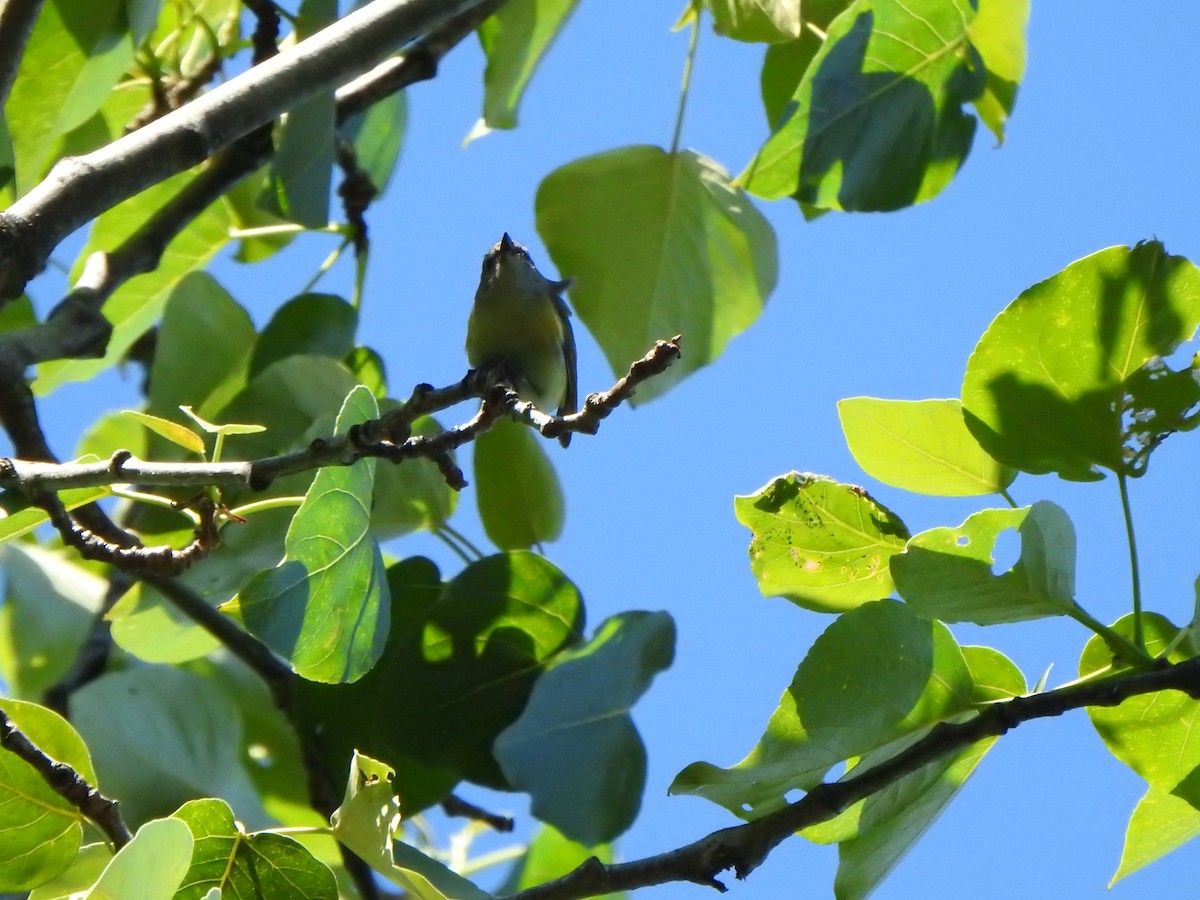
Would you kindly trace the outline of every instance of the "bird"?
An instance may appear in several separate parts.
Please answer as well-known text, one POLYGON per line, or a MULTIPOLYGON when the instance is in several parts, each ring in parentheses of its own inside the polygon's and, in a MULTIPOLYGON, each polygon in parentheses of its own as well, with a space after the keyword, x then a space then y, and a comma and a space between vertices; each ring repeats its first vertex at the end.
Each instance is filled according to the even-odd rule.
MULTIPOLYGON (((503 364, 519 396, 545 413, 555 408, 559 417, 577 411, 577 356, 569 309, 561 294, 573 284, 570 278, 560 281, 548 279, 537 270, 527 249, 505 234, 484 256, 480 280, 467 326, 466 351, 470 365, 476 369, 503 364)), ((571 432, 560 434, 557 439, 564 448, 570 444, 571 432)))

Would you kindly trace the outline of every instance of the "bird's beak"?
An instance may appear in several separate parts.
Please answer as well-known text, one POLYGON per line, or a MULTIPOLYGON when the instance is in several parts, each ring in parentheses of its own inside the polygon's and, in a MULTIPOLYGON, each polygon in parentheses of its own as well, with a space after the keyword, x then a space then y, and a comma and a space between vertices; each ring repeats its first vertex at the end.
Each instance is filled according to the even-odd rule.
POLYGON ((502 237, 500 244, 500 249, 502 253, 509 254, 515 249, 515 244, 506 231, 502 237))

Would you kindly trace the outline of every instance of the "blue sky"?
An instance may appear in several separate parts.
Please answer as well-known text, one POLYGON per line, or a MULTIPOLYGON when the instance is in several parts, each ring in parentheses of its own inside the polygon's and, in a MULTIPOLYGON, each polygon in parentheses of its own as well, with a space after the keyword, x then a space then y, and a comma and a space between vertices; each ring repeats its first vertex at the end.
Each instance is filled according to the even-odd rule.
MULTIPOLYGON (((781 277, 763 315, 718 361, 657 402, 610 417, 597 437, 550 450, 567 494, 567 529, 546 552, 582 589, 592 625, 625 609, 667 609, 679 624, 677 659, 634 712, 651 760, 643 815, 618 848, 625 859, 670 849, 731 823, 728 813, 700 799, 664 796, 675 772, 696 759, 730 766, 752 748, 807 647, 831 620, 759 594, 745 557, 749 534, 733 517, 732 499, 794 468, 861 484, 904 518, 911 531, 957 523, 999 500, 922 498, 875 483, 857 468, 841 437, 835 402, 858 394, 907 399, 958 396, 965 359, 992 318, 1021 291, 1102 247, 1158 237, 1170 252, 1200 260, 1194 36, 1200 32, 1200 6, 1177 0, 1131 7, 1110 2, 1034 4, 1029 31, 1029 66, 1003 148, 982 127, 960 176, 933 202, 891 215, 830 215, 806 224, 793 203, 759 204, 778 233, 781 277)), ((669 31, 682 4, 640 0, 584 1, 539 72, 521 108, 521 128, 460 146, 479 114, 481 57, 473 44, 447 58, 436 81, 411 90, 410 129, 390 192, 369 214, 374 242, 364 307, 363 337, 385 355, 392 392, 403 397, 415 382, 449 383, 466 370, 462 341, 481 256, 504 230, 528 245, 548 276, 554 272, 533 228, 533 197, 539 180, 561 163, 615 146, 670 142, 688 35, 669 31)), ((1109 755, 1080 712, 1059 720, 1027 724, 999 742, 956 801, 875 895, 880 898, 1100 897, 1117 865, 1127 819, 1144 784, 1109 755)), ((1163 445, 1133 492, 1147 606, 1181 623, 1190 616, 1197 571, 1195 437, 1179 436, 1163 445)), ((682 143, 738 172, 767 134, 756 83, 763 49, 716 38, 705 23, 682 143)), ((1022 475, 1010 490, 1019 504, 1052 498, 1071 514, 1077 531, 1079 601, 1097 618, 1110 622, 1128 610, 1129 575, 1115 479, 1087 486, 1022 475)), ((996 645, 1016 662, 1032 685, 1051 665, 1050 684, 1071 680, 1087 632, 1073 622, 1045 621, 987 629, 955 627, 959 642, 996 645)), ((303 285, 331 245, 315 236, 298 243, 269 266, 244 268, 223 260, 214 272, 260 322, 303 285)), ((829 895, 837 853, 796 839, 786 843, 732 895, 749 899, 829 895)), ((45 406, 55 447, 65 455, 98 407, 128 405, 133 383, 112 374, 97 385, 64 389, 45 406)), ((1200 860, 1196 847, 1186 847, 1112 889, 1116 900, 1176 892, 1200 860)), ((579 327, 581 391, 603 390, 613 380, 595 343, 579 327)), ((397 554, 427 553, 452 573, 458 563, 437 541, 418 537, 390 548, 397 554)), ((700 886, 672 885, 644 892, 662 900, 705 895, 700 886)), ((468 487, 457 527, 481 539, 468 487)), ((517 797, 487 796, 487 804, 520 813, 517 797)), ((350 269, 342 267, 321 288, 346 289, 350 269)))

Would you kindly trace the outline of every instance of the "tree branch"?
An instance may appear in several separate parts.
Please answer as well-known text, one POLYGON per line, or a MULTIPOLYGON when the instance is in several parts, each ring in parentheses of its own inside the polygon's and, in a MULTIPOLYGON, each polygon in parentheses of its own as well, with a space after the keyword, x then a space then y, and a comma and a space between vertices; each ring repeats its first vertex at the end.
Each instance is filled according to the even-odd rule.
POLYGON ((0 745, 31 765, 45 781, 48 786, 98 826, 117 849, 128 843, 133 837, 121 817, 118 803, 102 795, 71 767, 48 756, 22 733, 4 711, 0 709, 0 745))
POLYGON ((66 464, 36 460, 0 458, 0 487, 20 489, 28 493, 57 492, 70 488, 130 483, 161 486, 210 486, 262 489, 279 477, 326 466, 349 465, 362 458, 375 457, 399 463, 412 458, 426 458, 442 464, 450 452, 475 438, 501 417, 510 414, 551 438, 567 431, 595 435, 602 420, 634 393, 638 384, 663 372, 680 355, 678 337, 670 341, 660 341, 608 391, 589 395, 581 412, 559 417, 547 415, 521 399, 512 384, 497 370, 472 370, 459 382, 440 389, 420 384, 406 402, 373 421, 354 427, 348 434, 318 439, 303 450, 250 461, 218 463, 154 462, 141 460, 122 450, 106 461, 66 464), (478 413, 466 422, 433 436, 411 435, 411 424, 418 418, 474 397, 484 400, 478 413))
POLYGON ((688 881, 726 890, 716 876, 730 868, 742 880, 760 865, 774 848, 801 829, 832 819, 843 811, 941 757, 988 738, 997 737, 1029 720, 1057 716, 1086 706, 1113 707, 1134 696, 1175 689, 1200 700, 1200 657, 1176 664, 1162 664, 1150 670, 1138 670, 988 705, 970 720, 959 723, 943 722, 933 727, 926 736, 888 760, 843 780, 816 786, 801 799, 759 819, 712 833, 689 845, 636 861, 606 865, 593 857, 563 877, 511 895, 510 900, 571 900, 677 881, 688 881))
POLYGON ((43 267, 52 250, 67 235, 126 198, 204 161, 210 155, 320 92, 330 90, 369 70, 388 54, 456 15, 479 4, 483 0, 377 0, 175 111, 85 156, 60 160, 47 178, 0 216, 0 299, 14 299, 43 267))

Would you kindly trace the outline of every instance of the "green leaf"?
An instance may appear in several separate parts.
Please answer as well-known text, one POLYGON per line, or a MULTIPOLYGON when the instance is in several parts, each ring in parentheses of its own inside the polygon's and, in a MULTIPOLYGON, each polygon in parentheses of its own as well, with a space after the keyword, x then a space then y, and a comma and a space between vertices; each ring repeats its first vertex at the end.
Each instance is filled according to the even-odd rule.
POLYGON ((511 129, 517 126, 517 109, 523 93, 541 59, 574 10, 579 0, 510 0, 480 26, 478 32, 487 61, 484 77, 484 105, 482 122, 490 129, 511 129))
POLYGON ((134 419, 153 432, 190 452, 205 456, 205 446, 203 438, 186 427, 170 420, 138 411, 126 409, 121 412, 134 419))
MULTIPOLYGON (((1200 702, 1179 691, 1164 691, 1132 697, 1115 707, 1088 707, 1087 711, 1094 727, 1112 754, 1131 768, 1154 788, 1175 793, 1200 763, 1200 702)), ((1179 629, 1158 614, 1142 613, 1142 621, 1146 650, 1153 655, 1161 654, 1173 641, 1179 629)), ((1096 635, 1089 640, 1081 657, 1079 667, 1081 678, 1119 666, 1102 637, 1096 635)), ((1127 615, 1111 626, 1118 634, 1133 638, 1133 615, 1127 615)), ((1177 645, 1167 656, 1169 662, 1180 662, 1187 657, 1177 645)))
MULTIPOLYGON (((83 817, 78 808, 54 791, 31 765, 6 749, 0 748, 0 831, 5 837, 0 843, 0 891, 11 892, 26 890, 54 878, 69 867, 81 845, 83 817)), ((0 697, 0 707, 33 744, 49 757, 69 765, 89 784, 97 786, 87 748, 79 735, 61 716, 43 706, 0 697)))
POLYGON ((341 128, 342 134, 351 141, 359 167, 366 172, 372 183, 381 194, 385 191, 397 164, 407 124, 408 108, 406 91, 398 91, 368 107, 365 111, 350 118, 341 128))
POLYGON ((0 674, 8 695, 20 698, 39 698, 66 673, 72 664, 79 646, 90 631, 95 615, 101 607, 108 586, 106 580, 76 564, 73 558, 64 553, 48 551, 34 544, 14 542, 0 548, 0 569, 4 574, 4 602, 0 606, 0 674))
POLYGON ((122 900, 133 897, 143 900, 172 900, 189 866, 193 849, 193 840, 188 827, 178 819, 166 818, 148 822, 139 829, 131 842, 123 847, 106 867, 100 878, 81 900, 122 900))
MULTIPOLYGON (((450 488, 437 465, 429 459, 414 457, 397 464, 382 461, 377 468, 374 504, 371 513, 371 529, 380 541, 419 530, 436 530, 448 520, 456 508, 459 493, 450 488)), ((432 437, 444 430, 436 420, 424 415, 411 425, 412 435, 432 437)), ((385 404, 384 409, 391 408, 393 404, 385 404)))
POLYGON ((21 63, 5 109, 16 159, 18 194, 24 194, 39 181, 51 161, 50 152, 57 138, 88 120, 101 107, 134 55, 124 19, 124 0, 56 0, 43 4, 21 59, 21 63))
POLYGON ((1129 821, 1119 867, 1108 887, 1162 857, 1200 835, 1200 810, 1187 801, 1166 790, 1151 785, 1138 803, 1129 821))
MULTIPOLYGON (((113 639, 122 649, 147 662, 178 663, 206 656, 221 646, 220 641, 146 583, 134 585, 108 613, 113 639)), ((244 523, 229 523, 222 528, 220 544, 201 565, 192 567, 178 579, 211 605, 217 606, 233 598, 254 576, 278 563, 284 553, 284 536, 291 518, 291 510, 281 509, 256 514, 244 523)), ((157 543, 169 543, 176 547, 190 538, 190 530, 182 535, 161 534, 143 535, 157 543)))
POLYGON ((76 900, 80 894, 86 891, 97 881, 115 853, 105 842, 84 845, 66 870, 55 878, 31 891, 28 896, 28 900, 76 900))
POLYGON ((234 807, 240 820, 255 828, 269 824, 256 789, 242 765, 242 724, 236 706, 203 677, 173 666, 143 666, 106 674, 71 695, 70 717, 86 740, 106 792, 121 799, 123 817, 131 824, 169 813, 185 802, 198 797, 221 796, 234 807))
POLYGON ((684 334, 684 356, 664 373, 639 386, 638 399, 647 400, 664 393, 687 374, 713 361, 733 338, 756 320, 777 280, 776 238, 769 224, 715 162, 689 151, 671 154, 652 146, 629 146, 571 162, 548 175, 539 188, 536 201, 537 228, 560 272, 575 279, 569 296, 576 311, 601 346, 615 375, 624 375, 631 363, 643 356, 656 340, 684 334))
POLYGON ((848 7, 853 0, 805 0, 801 4, 802 26, 798 38, 781 43, 775 43, 767 48, 760 77, 760 87, 768 125, 773 131, 790 113, 791 101, 802 79, 823 43, 823 36, 828 31, 830 23, 848 7))
MULTIPOLYGON (((0 541, 6 541, 28 533, 49 520, 48 514, 39 507, 31 505, 27 497, 16 495, 10 492, 0 492, 0 541)), ((109 487, 91 487, 66 490, 58 494, 59 499, 69 511, 107 496, 111 493, 109 487)))
POLYGON ((1015 509, 992 509, 973 514, 958 528, 937 527, 911 538, 902 554, 892 557, 890 564, 897 591, 919 616, 951 622, 968 621, 982 625, 1023 621, 1047 616, 1070 614, 1074 609, 1075 538, 1072 524, 1063 509, 1047 501, 1040 501, 1032 506, 1015 509), (1010 528, 1020 532, 1021 556, 1008 572, 995 574, 993 552, 999 534, 1010 528))
MULTIPOLYGON (((497 892, 502 896, 511 894, 540 885, 565 875, 593 857, 607 865, 614 861, 612 846, 605 844, 589 847, 570 840, 550 826, 542 825, 528 844, 525 854, 515 862, 503 885, 497 892)), ((625 897, 624 893, 599 895, 598 900, 618 900, 625 897)))
POLYGON ((328 356, 337 359, 345 358, 353 348, 358 316, 356 309, 340 297, 326 294, 303 294, 291 299, 277 310, 259 336, 250 365, 250 376, 257 376, 271 364, 288 357, 298 355, 328 356))
POLYGON ((182 405, 192 407, 204 413, 213 413, 225 406, 247 381, 247 364, 256 336, 249 314, 207 272, 194 272, 183 277, 169 295, 157 333, 155 354, 150 371, 147 409, 158 416, 174 415, 182 405))
POLYGON ((377 399, 383 399, 386 394, 386 368, 383 358, 373 349, 363 346, 354 346, 343 359, 344 364, 352 372, 359 382, 368 388, 377 399))
MULTIPOLYGON (((349 682, 361 678, 381 656, 389 626, 389 596, 381 553, 368 530, 376 460, 363 458, 351 466, 325 467, 318 473, 293 519, 285 540, 285 561, 253 579, 239 595, 240 614, 250 631, 291 662, 296 672, 306 679, 327 682, 349 682)), ((348 395, 336 422, 335 434, 346 434, 352 426, 377 417, 378 411, 370 391, 357 385, 348 395)))
POLYGON ((723 769, 701 761, 690 765, 676 776, 669 793, 700 795, 742 817, 754 820, 785 805, 788 791, 812 789, 835 764, 867 753, 972 708, 974 687, 962 652, 944 624, 918 618, 898 601, 884 600, 861 605, 837 618, 815 642, 796 673, 757 746, 737 765, 723 769))
MULTIPOLYGON (((324 228, 330 223, 329 200, 334 158, 334 133, 336 110, 332 92, 324 92, 291 108, 284 118, 272 164, 280 207, 290 220, 310 228, 324 228)), ((303 0, 295 22, 297 38, 302 39, 310 36, 337 19, 337 0, 303 0)))
POLYGON ((389 567, 388 576, 393 598, 392 629, 383 657, 375 668, 355 685, 302 685, 297 701, 306 730, 316 734, 330 766, 346 766, 354 749, 397 762, 397 789, 407 816, 442 798, 461 777, 498 788, 508 786, 493 755, 494 738, 519 716, 538 677, 549 662, 581 638, 584 614, 579 593, 563 573, 543 558, 525 551, 479 559, 443 586, 435 565, 418 557, 389 567))
POLYGON ((1174 373, 1161 361, 1194 335, 1200 320, 1200 270, 1185 258, 1168 255, 1158 241, 1109 248, 1079 260, 1055 276, 1026 290, 993 321, 968 360, 962 393, 967 426, 990 455, 1021 470, 1036 474, 1055 472, 1067 480, 1088 481, 1104 478, 1098 466, 1137 477, 1144 473, 1150 452, 1173 431, 1195 427, 1200 418, 1185 415, 1200 399, 1200 387, 1191 368, 1174 373))
POLYGON ((987 71, 987 86, 983 95, 975 101, 976 112, 1001 143, 1004 138, 1004 125, 1013 108, 1018 86, 1024 74, 1026 59, 1025 32, 1029 14, 1029 0, 978 0, 978 10, 968 29, 973 44, 982 58, 987 71))
POLYGON ((749 548, 752 569, 763 596, 782 596, 804 608, 822 612, 839 612, 888 595, 893 588, 887 560, 903 550, 909 534, 900 519, 859 487, 839 483, 825 477, 793 472, 773 480, 754 494, 734 498, 737 520, 755 534, 749 548))
MULTIPOLYGON (((855 805, 833 821, 802 832, 806 838, 821 840, 813 832, 841 821, 841 828, 850 828, 850 834, 839 838, 839 864, 834 893, 841 900, 866 897, 895 867, 956 795, 997 738, 989 738, 941 757, 912 773, 892 782, 882 791, 855 805)), ((963 654, 976 685, 974 699, 979 702, 995 699, 998 692, 1005 697, 1017 696, 1025 692, 1024 679, 1010 660, 991 648, 963 647, 963 654), (978 687, 981 681, 988 685, 982 692, 978 687)), ((869 770, 897 754, 926 733, 916 733, 893 744, 865 755, 847 774, 852 775, 869 770)))
POLYGON ((1001 492, 1015 479, 1016 471, 995 461, 981 448, 964 424, 961 403, 958 399, 909 401, 857 397, 838 401, 838 411, 846 441, 857 463, 868 474, 884 483, 918 493, 940 496, 970 496, 1001 492))
POLYGON ((970 41, 969 27, 976 14, 972 0, 858 0, 830 24, 826 40, 807 69, 794 96, 793 111, 768 140, 738 180, 749 192, 768 200, 790 196, 819 208, 868 211, 892 210, 932 198, 947 185, 969 152, 976 122, 962 107, 983 95, 987 75, 981 57, 970 41))
POLYGON ((797 0, 704 0, 704 4, 712 13, 714 20, 713 27, 717 34, 743 41, 771 43, 797 39, 801 33, 801 3, 797 0))
POLYGON ((523 713, 496 738, 495 753, 507 780, 516 789, 531 794, 533 814, 575 841, 588 845, 610 842, 631 826, 640 806, 646 772, 646 751, 628 712, 648 687, 657 673, 671 665, 676 629, 667 613, 629 612, 604 621, 588 645, 561 653, 535 685, 523 713))
POLYGON ((173 816, 186 824, 194 840, 191 864, 173 900, 202 900, 211 889, 218 889, 223 897, 233 900, 264 898, 275 900, 337 900, 338 892, 333 873, 295 840, 285 835, 266 832, 247 834, 239 829, 229 806, 221 799, 202 799, 185 803, 173 816))
MULTIPOLYGON (((240 438, 236 445, 240 458, 251 458, 279 453, 306 446, 319 437, 327 437, 333 429, 337 411, 358 382, 344 365, 333 358, 303 355, 287 357, 269 366, 249 383, 218 415, 224 421, 257 423, 266 427, 264 432, 240 438)), ((300 493, 290 486, 296 479, 282 479, 276 486, 289 485, 282 493, 300 493)))
POLYGON ((564 500, 560 484, 552 464, 542 447, 543 442, 525 425, 502 419, 476 439, 473 453, 474 475, 479 513, 489 539, 501 550, 524 549, 556 540, 561 534, 564 520, 564 500))
POLYGON ((132 39, 135 45, 140 44, 156 27, 163 0, 125 0, 126 11, 132 39))
POLYGON ((438 862, 408 846, 394 841, 393 836, 400 822, 400 809, 392 782, 395 773, 390 767, 356 751, 353 758, 345 800, 331 818, 336 838, 379 872, 420 900, 485 900, 491 896, 438 862))
MULTIPOLYGON (((39 366, 34 388, 36 393, 45 395, 67 382, 87 380, 119 361, 133 343, 159 320, 169 297, 186 274, 204 266, 228 241, 229 216, 223 202, 217 201, 193 219, 168 245, 156 269, 127 281, 104 303, 103 314, 115 326, 102 358, 50 361, 39 366)), ((144 225, 157 211, 196 177, 194 172, 181 174, 158 184, 100 216, 95 223, 73 270, 73 277, 79 277, 85 260, 96 250, 110 251, 144 225)), ((207 291, 202 289, 196 298, 185 290, 181 303, 204 302, 207 291)))

